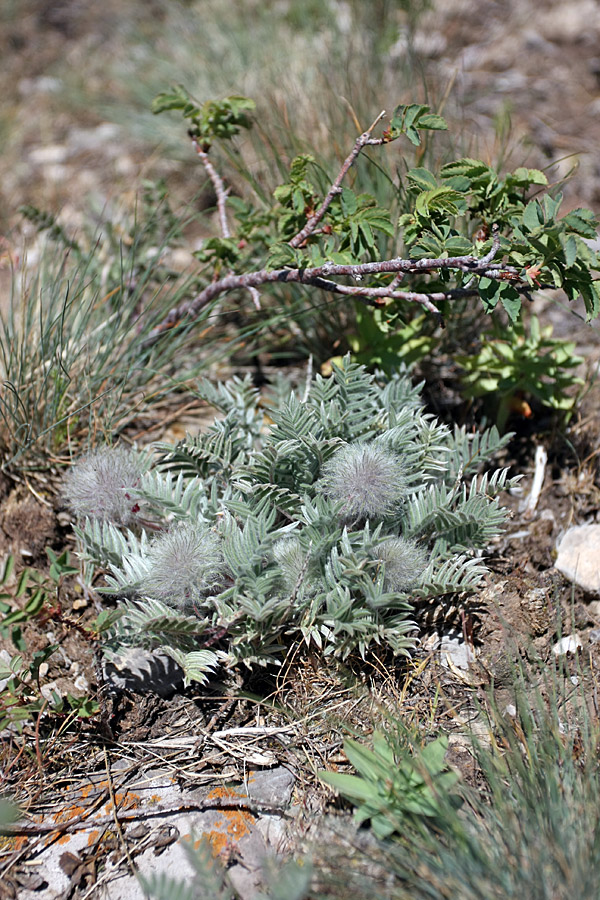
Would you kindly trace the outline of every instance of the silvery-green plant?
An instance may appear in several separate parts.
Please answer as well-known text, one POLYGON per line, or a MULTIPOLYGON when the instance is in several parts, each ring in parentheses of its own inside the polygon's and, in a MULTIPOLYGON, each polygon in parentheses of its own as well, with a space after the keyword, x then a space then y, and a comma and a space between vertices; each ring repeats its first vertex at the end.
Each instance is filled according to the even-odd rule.
POLYGON ((222 414, 206 432, 173 445, 159 445, 155 466, 143 475, 133 495, 143 507, 144 519, 128 526, 89 514, 78 522, 79 554, 89 564, 107 569, 106 589, 121 598, 122 616, 113 629, 108 651, 127 645, 160 646, 183 666, 187 679, 205 680, 207 672, 222 662, 277 663, 291 641, 301 640, 341 659, 356 650, 363 654, 372 643, 386 645, 399 654, 408 654, 417 640, 414 603, 475 591, 486 571, 481 554, 503 524, 506 514, 497 495, 512 484, 505 469, 479 472, 506 440, 496 429, 469 435, 464 428, 447 428, 421 409, 418 393, 405 376, 371 376, 347 357, 329 378, 317 377, 300 396, 293 391, 266 413, 250 380, 235 379, 217 388, 203 381, 198 392, 222 414))
POLYGON ((397 454, 373 443, 353 443, 340 448, 323 467, 323 476, 320 483, 326 496, 343 504, 340 513, 347 522, 361 522, 373 517, 381 518, 392 512, 406 496, 402 460, 397 454))
POLYGON ((141 579, 139 587, 141 591, 176 608, 198 608, 206 597, 222 589, 226 575, 219 537, 203 524, 185 520, 175 522, 170 528, 157 536, 150 544, 146 558, 148 571, 146 576, 141 579))
POLYGON ((63 496, 78 518, 90 517, 110 521, 116 524, 125 525, 129 524, 139 510, 139 504, 134 494, 142 476, 149 464, 149 459, 140 453, 120 447, 100 448, 84 456, 68 471, 63 484, 63 496))

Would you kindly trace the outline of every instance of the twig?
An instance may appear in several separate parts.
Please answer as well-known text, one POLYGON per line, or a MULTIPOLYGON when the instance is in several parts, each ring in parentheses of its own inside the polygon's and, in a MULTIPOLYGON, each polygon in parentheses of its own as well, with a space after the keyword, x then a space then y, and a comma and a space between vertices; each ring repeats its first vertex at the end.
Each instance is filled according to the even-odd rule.
POLYGON ((204 167, 216 193, 219 218, 221 231, 224 238, 230 238, 231 234, 228 223, 226 211, 226 200, 228 191, 225 187, 221 177, 212 164, 207 153, 203 150, 195 139, 192 139, 193 146, 204 167))
MULTIPOLYGON (((141 819, 172 815, 188 812, 218 809, 247 809, 251 812, 271 812, 282 816, 285 815, 285 808, 278 804, 265 802, 242 796, 226 796, 221 798, 217 797, 204 801, 185 801, 180 805, 164 808, 145 808, 126 813, 118 813, 120 824, 141 819)), ((79 830, 92 826, 95 830, 114 823, 113 815, 108 815, 98 819, 90 819, 91 811, 73 818, 68 822, 48 824, 29 824, 0 827, 0 834, 7 836, 37 836, 43 834, 68 832, 72 829, 79 830)), ((104 792, 105 798, 108 792, 104 792)))
POLYGON ((382 111, 369 128, 358 137, 352 150, 344 162, 336 178, 321 205, 309 219, 304 226, 289 242, 290 246, 294 248, 300 247, 313 232, 325 215, 334 198, 340 193, 343 179, 364 147, 371 145, 380 145, 384 143, 383 138, 372 139, 372 131, 378 123, 385 115, 385 111, 382 111))
MULTIPOLYGON (((226 202, 229 190, 225 188, 223 180, 212 164, 208 156, 207 152, 203 150, 195 139, 191 140, 198 156, 201 160, 203 164, 208 176, 212 183, 217 197, 217 206, 221 231, 223 238, 231 238, 231 233, 227 219, 226 202)), ((259 311, 261 310, 260 295, 255 287, 249 287, 248 289, 255 307, 259 311)))
POLYGON ((259 311, 262 309, 260 299, 260 295, 257 289, 251 286, 248 290, 252 298, 255 308, 259 311))
POLYGON ((110 797, 111 807, 111 811, 114 822, 123 851, 125 855, 132 874, 137 877, 138 870, 128 849, 121 823, 119 819, 112 776, 106 746, 104 746, 104 754, 105 768, 107 776, 107 781, 110 797))
POLYGON ((284 732, 295 731, 296 725, 287 725, 285 726, 256 726, 234 727, 215 732, 209 735, 210 738, 222 739, 228 737, 244 737, 267 736, 273 735, 284 732))
MULTIPOLYGON (((246 290, 270 283, 296 283, 313 286, 316 280, 333 276, 360 279, 367 275, 429 272, 439 269, 463 271, 501 281, 507 279, 502 277, 506 272, 511 283, 519 277, 509 268, 490 269, 489 264, 499 250, 500 241, 496 232, 491 250, 481 259, 468 255, 456 257, 423 259, 419 260, 396 258, 359 264, 342 265, 328 262, 320 266, 306 269, 288 268, 273 270, 264 269, 239 275, 231 274, 208 285, 193 299, 171 309, 158 326, 151 331, 143 343, 144 347, 150 345, 166 331, 185 317, 194 317, 215 298, 235 290, 246 290)), ((389 296, 412 300, 424 304, 423 298, 435 296, 410 292, 392 292, 391 296, 388 289, 367 288, 348 290, 348 286, 328 280, 325 289, 334 293, 368 296, 368 292, 381 290, 380 294, 370 296, 389 296)), ((450 292, 435 295, 438 299, 450 299, 454 296, 467 296, 465 293, 450 292)), ((470 295, 477 293, 474 288, 470 295)), ((530 290, 528 285, 523 289, 530 290)))

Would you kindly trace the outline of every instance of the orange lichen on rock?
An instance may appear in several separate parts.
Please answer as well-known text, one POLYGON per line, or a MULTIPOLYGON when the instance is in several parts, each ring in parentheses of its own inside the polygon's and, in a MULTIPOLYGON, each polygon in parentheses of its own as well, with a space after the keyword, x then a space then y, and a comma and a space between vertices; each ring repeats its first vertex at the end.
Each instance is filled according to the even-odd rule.
MULTIPOLYGON (((134 809, 139 807, 140 803, 140 795, 129 792, 124 793, 116 793, 114 798, 115 800, 115 806, 120 809, 134 809)), ((105 805, 106 814, 109 814, 112 810, 112 803, 110 802, 105 805)))
MULTIPOLYGON (((244 836, 250 834, 251 829, 255 822, 255 817, 245 809, 220 809, 216 820, 212 829, 203 833, 201 837, 193 843, 196 850, 203 841, 208 841, 214 858, 223 855, 244 836)), ((246 795, 235 790, 222 787, 218 787, 208 792, 207 800, 218 800, 226 803, 228 799, 235 801, 247 799, 246 795)), ((191 835, 187 834, 182 839, 191 842, 191 835)))
MULTIPOLYGON (((210 842, 213 856, 218 856, 232 843, 239 841, 242 837, 250 833, 251 827, 255 821, 255 817, 249 812, 243 809, 222 809, 220 813, 220 821, 217 821, 215 828, 205 834, 206 839, 210 842)), ((208 799, 231 800, 245 799, 245 795, 235 790, 222 787, 218 787, 209 792, 208 799)))
POLYGON ((19 851, 28 843, 28 837, 23 835, 0 835, 0 853, 8 852, 19 851))
POLYGON ((61 845, 63 845, 68 844, 71 840, 72 836, 70 834, 66 833, 61 835, 57 838, 57 843, 61 845))
POLYGON ((68 822, 80 816, 84 815, 86 811, 85 807, 81 806, 72 805, 53 815, 53 819, 55 823, 61 823, 68 822))

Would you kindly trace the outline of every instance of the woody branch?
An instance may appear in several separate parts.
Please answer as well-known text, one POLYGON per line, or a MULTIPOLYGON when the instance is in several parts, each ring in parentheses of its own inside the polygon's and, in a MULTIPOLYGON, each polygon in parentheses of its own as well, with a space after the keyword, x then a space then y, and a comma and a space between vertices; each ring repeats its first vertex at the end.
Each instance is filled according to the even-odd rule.
POLYGON ((145 346, 153 342, 166 330, 185 317, 195 316, 210 302, 220 296, 235 290, 254 288, 267 284, 280 283, 295 283, 320 287, 332 293, 368 298, 385 297, 413 300, 425 306, 433 312, 440 313, 431 300, 435 297, 436 302, 477 293, 476 288, 468 289, 469 294, 454 291, 440 292, 430 295, 424 293, 395 291, 388 288, 374 288, 340 284, 331 278, 344 277, 359 279, 365 276, 387 274, 412 274, 444 269, 467 272, 472 275, 500 280, 508 273, 512 278, 518 277, 514 271, 506 267, 491 265, 500 247, 499 233, 494 229, 492 246, 489 252, 482 257, 466 256, 412 260, 400 258, 357 264, 345 265, 329 263, 310 268, 288 268, 273 270, 264 269, 239 275, 231 274, 206 286, 193 300, 187 301, 172 309, 157 327, 152 330, 144 342, 145 346))
MULTIPOLYGON (((201 147, 196 139, 192 136, 192 142, 195 150, 202 163, 215 191, 217 201, 217 205, 220 227, 223 238, 231 238, 231 233, 227 217, 226 202, 229 191, 225 188, 224 183, 220 175, 214 167, 206 151, 201 147)), ((251 295, 255 306, 257 310, 261 309, 259 292, 254 287, 250 287, 249 291, 251 295)))
POLYGON ((341 192, 341 184, 347 173, 365 146, 374 145, 380 145, 385 142, 383 138, 372 139, 372 131, 385 115, 385 111, 382 111, 367 130, 358 137, 352 150, 344 162, 336 178, 321 205, 309 219, 305 225, 288 243, 295 249, 300 247, 314 231, 325 215, 334 198, 341 192))

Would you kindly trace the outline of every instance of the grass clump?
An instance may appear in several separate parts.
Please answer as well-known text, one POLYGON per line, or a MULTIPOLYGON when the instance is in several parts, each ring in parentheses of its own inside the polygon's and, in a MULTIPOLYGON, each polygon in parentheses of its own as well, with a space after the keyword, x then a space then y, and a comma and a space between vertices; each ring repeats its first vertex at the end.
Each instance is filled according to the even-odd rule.
MULTIPOLYGON (((362 817, 376 816, 377 833, 390 836, 372 847, 372 871, 387 872, 387 886, 359 875, 352 887, 357 896, 377 896, 391 900, 444 900, 459 896, 468 900, 514 900, 525 896, 534 900, 566 900, 571 897, 593 900, 598 897, 597 874, 600 863, 600 845, 598 840, 600 787, 598 764, 598 729, 590 718, 583 696, 568 699, 558 678, 546 674, 545 699, 534 691, 527 700, 522 673, 515 672, 515 692, 520 699, 516 706, 501 712, 493 703, 489 723, 491 742, 484 745, 473 738, 472 750, 478 771, 478 789, 456 781, 451 792, 436 786, 440 778, 441 758, 432 770, 431 759, 441 737, 423 748, 400 721, 393 724, 372 751, 360 745, 350 748, 359 776, 329 774, 326 779, 353 802, 362 801, 362 817), (399 795, 383 790, 381 772, 366 763, 373 757, 388 758, 391 772, 420 772, 427 782, 415 798, 411 793, 420 785, 418 773, 399 795)), ((330 896, 339 895, 334 876, 330 896)))

